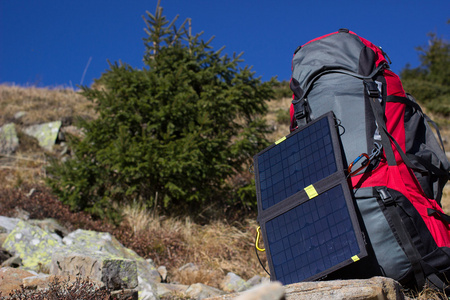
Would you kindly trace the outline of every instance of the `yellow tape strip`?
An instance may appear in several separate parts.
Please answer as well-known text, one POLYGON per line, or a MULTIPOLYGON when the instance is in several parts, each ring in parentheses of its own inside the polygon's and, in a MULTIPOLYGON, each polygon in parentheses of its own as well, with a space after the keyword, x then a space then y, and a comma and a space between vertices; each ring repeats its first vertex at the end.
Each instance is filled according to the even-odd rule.
POLYGON ((361 260, 360 259, 357 255, 356 255, 351 258, 354 262, 361 260))
POLYGON ((311 199, 315 197, 319 195, 318 194, 316 190, 313 185, 311 185, 305 188, 304 189, 307 194, 310 200, 311 199))
POLYGON ((286 136, 285 136, 281 138, 274 143, 277 145, 285 140, 286 140, 286 136))

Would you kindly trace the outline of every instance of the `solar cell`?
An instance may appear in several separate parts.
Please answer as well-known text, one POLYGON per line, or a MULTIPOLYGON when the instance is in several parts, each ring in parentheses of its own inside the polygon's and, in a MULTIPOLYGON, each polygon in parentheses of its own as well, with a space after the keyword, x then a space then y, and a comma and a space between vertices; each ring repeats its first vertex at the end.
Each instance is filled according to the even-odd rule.
POLYGON ((334 157, 333 145, 330 136, 330 130, 327 118, 323 118, 306 129, 291 136, 277 146, 269 149, 263 153, 258 158, 258 173, 260 186, 261 200, 261 207, 264 210, 276 204, 303 189, 307 186, 324 178, 337 171, 336 161, 334 157))
POLYGON ((338 136, 335 126, 334 115, 330 112, 271 146, 255 156, 255 168, 258 203, 258 220, 261 226, 272 279, 288 284, 306 280, 315 280, 331 272, 354 262, 367 255, 344 171, 338 136))
POLYGON ((353 226, 343 191, 342 186, 338 185, 330 190, 270 220, 265 224, 267 232, 268 243, 277 280, 287 284, 308 279, 337 265, 360 253, 356 233, 353 226), (296 278, 294 282, 291 278, 296 278))

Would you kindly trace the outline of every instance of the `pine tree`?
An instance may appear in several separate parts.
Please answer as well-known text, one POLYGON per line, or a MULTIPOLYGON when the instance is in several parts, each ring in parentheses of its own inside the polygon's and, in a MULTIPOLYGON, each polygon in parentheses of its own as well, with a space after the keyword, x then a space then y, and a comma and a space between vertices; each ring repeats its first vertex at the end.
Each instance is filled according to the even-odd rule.
POLYGON ((145 42, 144 69, 136 69, 124 63, 111 63, 109 68, 96 83, 101 89, 82 87, 82 93, 96 105, 99 117, 91 122, 80 121, 86 136, 82 139, 72 139, 70 144, 74 154, 71 159, 63 163, 54 161, 47 170, 53 175, 47 182, 63 202, 70 204, 73 209, 85 210, 101 216, 110 211, 114 204, 141 200, 149 207, 161 206, 166 212, 183 211, 198 211, 204 206, 216 205, 223 208, 227 205, 248 206, 254 207, 256 200, 251 180, 247 179, 238 187, 230 185, 230 179, 249 167, 252 156, 267 145, 265 135, 268 131, 263 117, 267 110, 265 102, 273 96, 273 86, 277 80, 262 83, 248 67, 240 67, 241 55, 226 56, 221 54, 222 49, 213 51, 209 41, 201 40, 201 34, 191 35, 189 18, 178 29, 175 25, 177 18, 170 22, 164 17, 158 2, 155 14, 148 13, 144 19, 147 25, 145 42))
POLYGON ((428 46, 417 47, 421 64, 418 68, 411 69, 409 65, 400 73, 405 90, 411 94, 426 107, 429 111, 440 114, 446 117, 450 116, 450 45, 447 41, 430 32, 428 46))

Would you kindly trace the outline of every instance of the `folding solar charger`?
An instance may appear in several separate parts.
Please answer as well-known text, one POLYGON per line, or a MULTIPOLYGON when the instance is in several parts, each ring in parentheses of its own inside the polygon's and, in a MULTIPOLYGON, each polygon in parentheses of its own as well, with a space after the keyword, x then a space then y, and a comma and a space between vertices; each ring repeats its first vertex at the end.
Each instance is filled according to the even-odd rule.
POLYGON ((270 146, 255 156, 254 161, 258 207, 258 219, 262 233, 272 280, 278 280, 284 284, 316 280, 359 260, 367 255, 365 245, 346 178, 334 113, 329 112, 270 146))

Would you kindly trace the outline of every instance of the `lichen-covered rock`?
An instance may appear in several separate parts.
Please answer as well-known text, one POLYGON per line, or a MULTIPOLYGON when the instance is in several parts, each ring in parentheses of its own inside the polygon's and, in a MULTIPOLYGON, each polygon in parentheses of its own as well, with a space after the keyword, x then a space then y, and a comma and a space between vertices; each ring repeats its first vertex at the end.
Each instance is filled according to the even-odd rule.
POLYGON ((161 278, 155 266, 148 261, 138 255, 132 250, 125 247, 114 237, 107 233, 97 232, 79 229, 65 236, 63 241, 67 246, 66 251, 82 253, 105 252, 119 258, 129 259, 136 262, 139 286, 138 287, 140 300, 144 294, 148 294, 148 300, 156 293, 156 283, 161 281, 161 278))
POLYGON ((46 218, 48 219, 38 220, 30 220, 29 223, 33 225, 38 226, 44 230, 50 233, 55 234, 61 237, 67 236, 70 233, 68 229, 58 223, 58 221, 52 218, 46 218))
POLYGON ((15 127, 16 126, 12 123, 8 123, 0 127, 0 153, 5 154, 11 154, 15 152, 19 145, 19 141, 15 127))
POLYGON ((229 272, 220 285, 221 289, 225 291, 226 292, 241 292, 249 288, 250 286, 248 283, 239 276, 231 272, 229 272))
POLYGON ((67 275, 87 277, 104 283, 107 288, 111 290, 130 289, 136 288, 138 284, 138 280, 136 262, 132 260, 121 258, 107 252, 93 251, 84 251, 83 254, 74 252, 68 247, 61 247, 53 253, 50 271, 52 275, 67 275))
POLYGON ((51 122, 43 124, 35 125, 25 128, 24 131, 26 134, 36 138, 38 141, 40 146, 45 149, 51 151, 55 143, 62 124, 61 121, 54 121, 56 122, 51 122))
POLYGON ((40 271, 48 270, 50 268, 52 252, 59 247, 62 246, 62 240, 54 236, 43 230, 39 226, 34 226, 24 221, 19 221, 14 229, 9 234, 2 246, 6 250, 12 254, 17 255, 22 259, 23 268, 27 270, 40 271))

